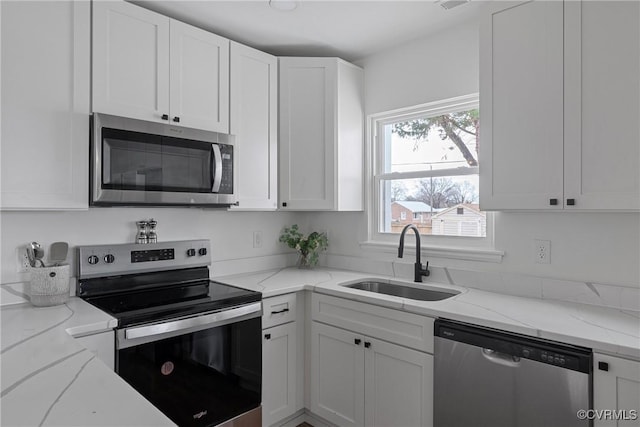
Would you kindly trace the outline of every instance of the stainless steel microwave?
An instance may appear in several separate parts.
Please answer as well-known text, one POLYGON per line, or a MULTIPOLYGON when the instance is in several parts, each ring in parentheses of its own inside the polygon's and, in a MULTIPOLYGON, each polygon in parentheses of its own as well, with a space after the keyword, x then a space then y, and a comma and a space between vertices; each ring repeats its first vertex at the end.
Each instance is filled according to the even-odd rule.
POLYGON ((91 168, 91 205, 111 206, 116 205, 139 205, 214 206, 218 207, 229 206, 237 202, 235 190, 236 167, 234 153, 235 136, 96 113, 92 117, 91 168))

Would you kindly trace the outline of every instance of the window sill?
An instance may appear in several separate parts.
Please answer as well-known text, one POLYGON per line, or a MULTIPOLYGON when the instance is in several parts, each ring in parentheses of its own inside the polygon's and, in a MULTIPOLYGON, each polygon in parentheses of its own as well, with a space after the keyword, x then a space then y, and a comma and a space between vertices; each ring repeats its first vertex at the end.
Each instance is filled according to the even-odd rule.
MULTIPOLYGON (((501 263, 504 256, 504 251, 500 251, 489 249, 452 247, 435 246, 421 245, 421 256, 440 258, 474 261, 497 263, 501 263)), ((398 244, 394 243, 374 241, 359 242, 360 247, 364 250, 386 253, 392 253, 397 254, 398 244)), ((410 254, 415 254, 415 245, 406 244, 405 249, 405 253, 410 254)))

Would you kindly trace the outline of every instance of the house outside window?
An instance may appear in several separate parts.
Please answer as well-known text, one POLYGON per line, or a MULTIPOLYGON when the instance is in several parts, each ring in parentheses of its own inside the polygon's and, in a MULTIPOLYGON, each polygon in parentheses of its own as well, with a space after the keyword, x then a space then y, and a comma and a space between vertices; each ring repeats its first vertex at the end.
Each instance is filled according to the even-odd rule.
POLYGON ((370 235, 372 240, 385 240, 380 238, 398 233, 409 223, 416 225, 422 235, 452 236, 466 238, 484 238, 487 234, 487 214, 479 210, 478 200, 479 196, 478 128, 480 119, 477 94, 378 115, 372 118, 371 127, 375 144, 373 164, 372 208, 370 214, 370 235))

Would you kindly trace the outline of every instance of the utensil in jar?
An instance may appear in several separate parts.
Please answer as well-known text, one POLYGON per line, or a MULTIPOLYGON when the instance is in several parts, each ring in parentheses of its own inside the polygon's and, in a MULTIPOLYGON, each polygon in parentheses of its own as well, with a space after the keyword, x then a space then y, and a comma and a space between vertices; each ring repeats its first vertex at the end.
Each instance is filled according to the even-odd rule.
POLYGON ((45 267, 45 265, 42 259, 43 259, 44 255, 44 250, 42 249, 40 244, 36 242, 32 242, 31 245, 33 249, 34 253, 34 256, 35 260, 39 262, 40 266, 41 267, 45 267))
POLYGON ((34 251, 32 243, 30 243, 26 245, 27 259, 28 257, 29 265, 33 268, 36 264, 34 251))
POLYGON ((69 246, 67 242, 55 242, 50 245, 49 259, 53 266, 59 266, 65 262, 68 254, 68 246, 69 246))

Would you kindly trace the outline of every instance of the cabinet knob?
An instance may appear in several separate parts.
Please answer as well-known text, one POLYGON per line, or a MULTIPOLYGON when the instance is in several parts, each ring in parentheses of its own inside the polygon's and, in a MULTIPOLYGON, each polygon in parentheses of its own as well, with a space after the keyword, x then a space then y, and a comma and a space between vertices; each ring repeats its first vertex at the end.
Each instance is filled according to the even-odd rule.
POLYGON ((598 362, 598 369, 604 371, 609 371, 609 365, 607 362, 603 362, 602 361, 598 362))
POLYGON ((354 339, 355 346, 356 345, 360 345, 361 343, 361 339, 358 338, 354 339))
POLYGON ((557 205, 558 205, 558 199, 554 198, 551 198, 549 201, 550 205, 554 206, 557 205))
POLYGON ((569 206, 574 206, 575 204, 575 199, 571 198, 569 198, 568 200, 567 198, 566 204, 569 206))
POLYGON ((264 337, 267 341, 268 340, 271 338, 271 334, 265 334, 264 337))
POLYGON ((180 122, 180 118, 177 116, 176 115, 173 119, 173 122, 179 123, 180 122))
POLYGON ((283 202, 282 205, 283 207, 287 207, 287 202, 283 202))
POLYGON ((163 114, 161 117, 162 120, 168 120, 169 118, 170 117, 166 114, 163 114))
POLYGON ((365 348, 370 348, 371 346, 371 342, 365 342, 364 344, 365 348))

